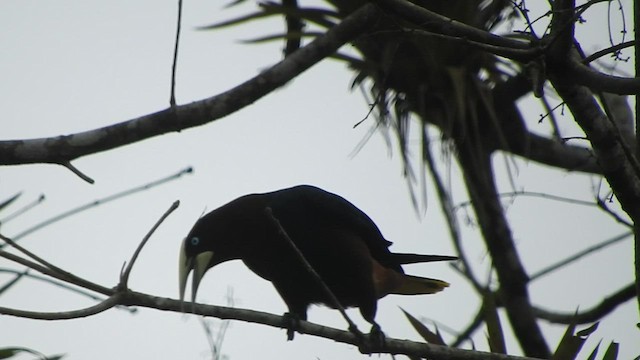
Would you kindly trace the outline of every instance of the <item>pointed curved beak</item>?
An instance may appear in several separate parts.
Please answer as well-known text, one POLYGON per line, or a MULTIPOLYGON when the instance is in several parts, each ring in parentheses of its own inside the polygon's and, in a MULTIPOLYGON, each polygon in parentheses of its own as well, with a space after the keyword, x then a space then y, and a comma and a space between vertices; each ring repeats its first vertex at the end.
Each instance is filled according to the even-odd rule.
POLYGON ((186 288, 186 284, 190 273, 193 271, 192 282, 192 296, 191 301, 195 302, 198 287, 201 280, 206 272, 210 267, 210 264, 213 257, 214 253, 210 251, 204 252, 199 254, 194 257, 189 257, 185 254, 184 241, 180 250, 179 261, 179 290, 180 300, 184 302, 184 296, 186 288))

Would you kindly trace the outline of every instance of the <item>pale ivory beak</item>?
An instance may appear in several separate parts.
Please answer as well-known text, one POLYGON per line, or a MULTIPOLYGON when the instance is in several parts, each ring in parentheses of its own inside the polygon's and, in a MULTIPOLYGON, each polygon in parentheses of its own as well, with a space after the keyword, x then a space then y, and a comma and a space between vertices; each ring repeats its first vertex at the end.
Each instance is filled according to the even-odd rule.
POLYGON ((184 246, 185 242, 183 242, 180 250, 179 259, 179 290, 180 300, 184 302, 184 296, 188 277, 193 269, 192 284, 192 296, 191 301, 195 302, 197 290, 200 282, 206 272, 210 267, 209 265, 213 257, 214 253, 210 251, 204 252, 199 254, 194 257, 186 257, 184 246))

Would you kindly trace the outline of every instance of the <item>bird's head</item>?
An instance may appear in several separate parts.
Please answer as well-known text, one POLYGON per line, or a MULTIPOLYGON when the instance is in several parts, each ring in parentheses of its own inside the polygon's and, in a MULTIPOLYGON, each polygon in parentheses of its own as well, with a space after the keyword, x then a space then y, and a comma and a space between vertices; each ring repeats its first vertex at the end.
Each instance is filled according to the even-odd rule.
POLYGON ((191 300, 195 302, 196 295, 199 284, 204 275, 208 269, 215 265, 214 258, 214 252, 212 248, 206 244, 205 238, 199 236, 192 231, 183 241, 180 251, 179 258, 179 284, 180 300, 184 302, 184 297, 186 288, 186 284, 190 273, 193 272, 192 279, 192 296, 191 300))

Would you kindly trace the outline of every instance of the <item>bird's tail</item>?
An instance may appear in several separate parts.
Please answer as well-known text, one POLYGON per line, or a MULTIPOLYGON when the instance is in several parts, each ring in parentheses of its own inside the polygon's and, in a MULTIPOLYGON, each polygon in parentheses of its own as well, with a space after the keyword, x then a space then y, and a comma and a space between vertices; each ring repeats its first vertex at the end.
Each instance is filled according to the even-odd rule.
POLYGON ((395 263, 400 264, 409 264, 427 262, 444 261, 448 261, 457 260, 458 258, 454 256, 434 255, 413 254, 397 253, 392 253, 391 255, 395 263))
POLYGON ((405 295, 409 295, 430 294, 438 292, 449 286, 449 283, 441 280, 414 276, 403 274, 401 277, 401 281, 397 287, 391 291, 392 294, 405 295))

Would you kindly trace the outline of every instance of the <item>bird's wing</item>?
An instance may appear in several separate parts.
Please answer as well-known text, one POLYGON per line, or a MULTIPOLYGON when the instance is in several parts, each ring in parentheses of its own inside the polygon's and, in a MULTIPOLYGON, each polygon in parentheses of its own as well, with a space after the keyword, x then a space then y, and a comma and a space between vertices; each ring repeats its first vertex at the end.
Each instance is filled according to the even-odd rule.
POLYGON ((299 228, 306 227, 306 230, 311 230, 315 226, 336 226, 349 231, 358 236, 368 247, 372 257, 382 265, 402 272, 399 263, 394 260, 388 248, 392 244, 385 239, 371 218, 350 202, 340 196, 310 185, 298 186, 270 193, 270 203, 276 216, 289 223, 291 227, 299 228))

